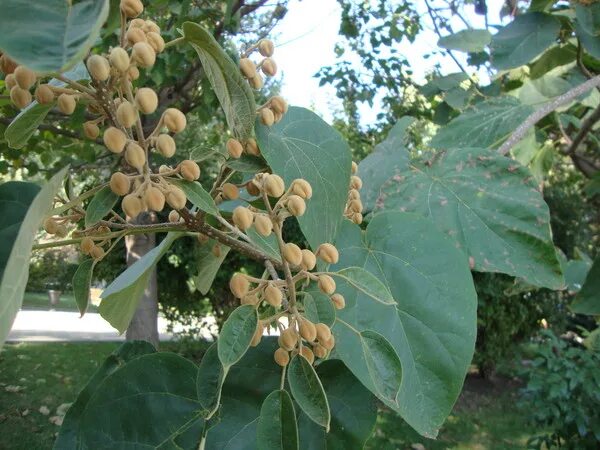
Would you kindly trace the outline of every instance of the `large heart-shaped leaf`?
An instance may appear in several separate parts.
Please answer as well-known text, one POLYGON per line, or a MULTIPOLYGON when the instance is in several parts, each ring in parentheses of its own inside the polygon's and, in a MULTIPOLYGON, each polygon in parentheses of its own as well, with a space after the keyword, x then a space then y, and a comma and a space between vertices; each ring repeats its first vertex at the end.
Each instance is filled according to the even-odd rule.
POLYGON ((438 46, 451 50, 456 50, 464 52, 482 52, 487 46, 490 43, 492 36, 488 30, 484 30, 468 29, 443 37, 438 40, 438 46))
POLYGON ((254 95, 248 83, 242 76, 238 67, 208 31, 196 23, 188 22, 183 24, 183 36, 197 52, 207 77, 224 111, 228 125, 236 138, 244 141, 251 136, 256 115, 254 95))
POLYGON ((100 30, 109 13, 109 0, 86 0, 74 3, 63 0, 49 0, 32 2, 24 0, 4 0, 2 4, 2 13, 0 17, 0 48, 18 62, 37 72, 62 72, 67 70, 84 57, 99 36, 100 30))
POLYGON ((596 257, 585 279, 585 281, 572 304, 571 305, 571 309, 576 313, 592 315, 600 315, 600 257, 596 257))
POLYGON ((15 182, 8 182, 0 185, 0 235, 2 239, 0 243, 0 273, 1 277, 0 292, 0 347, 2 346, 12 326, 15 317, 21 306, 29 271, 29 266, 31 251, 36 234, 41 225, 46 214, 51 210, 54 198, 61 186, 68 167, 53 176, 40 190, 29 183, 15 182))
POLYGON ((280 122, 269 128, 257 122, 256 131, 261 152, 275 173, 283 177, 287 187, 295 178, 303 178, 311 184, 314 196, 307 202, 306 213, 297 220, 311 247, 316 249, 322 242, 331 242, 337 234, 337 229, 342 219, 350 179, 351 159, 349 148, 337 131, 332 128, 314 113, 304 108, 291 107, 280 122))
MULTIPOLYGON (((379 278, 393 295, 394 303, 379 301, 357 289, 349 283, 338 279, 338 291, 346 298, 346 307, 338 311, 336 324, 333 329, 336 340, 335 355, 341 358, 359 380, 389 406, 401 414, 404 419, 421 434, 433 437, 449 413, 459 393, 473 354, 476 330, 476 296, 466 257, 457 249, 452 241, 437 231, 431 222, 416 215, 397 212, 384 212, 374 216, 364 234, 359 227, 346 221, 339 234, 336 245, 340 251, 340 261, 336 267, 361 267, 379 278), (394 350, 401 361, 401 380, 398 380, 399 368, 394 365, 375 366, 380 370, 373 370, 373 363, 368 360, 363 342, 365 332, 374 332, 384 337, 394 350), (393 402, 388 399, 395 379, 399 393, 393 402), (380 378, 382 373, 388 374, 383 393, 380 378)), ((378 347, 388 353, 383 344, 375 343, 367 348, 378 347)))
POLYGON ((530 284, 557 289, 562 287, 564 283, 552 238, 548 208, 529 170, 510 159, 488 150, 463 148, 450 150, 439 154, 431 161, 426 164, 415 161, 393 186, 388 184, 383 190, 381 209, 415 212, 429 218, 436 227, 456 241, 457 246, 466 254, 475 270, 506 273, 522 278, 530 284))

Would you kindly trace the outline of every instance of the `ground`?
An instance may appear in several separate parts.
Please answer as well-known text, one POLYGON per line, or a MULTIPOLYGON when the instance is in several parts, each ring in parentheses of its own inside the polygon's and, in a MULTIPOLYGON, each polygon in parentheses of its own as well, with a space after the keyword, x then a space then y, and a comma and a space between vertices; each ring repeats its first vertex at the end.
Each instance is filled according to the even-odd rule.
MULTIPOLYGON (((77 394, 104 358, 118 346, 118 342, 106 343, 25 343, 5 345, 0 354, 0 449, 15 450, 36 450, 49 449, 59 428, 60 418, 68 403, 73 401, 77 394)), ((418 449, 467 449, 471 450, 522 449, 527 439, 534 431, 525 426, 525 413, 515 408, 516 385, 512 380, 499 379, 492 383, 470 376, 456 408, 444 426, 437 441, 432 441, 421 438, 391 412, 382 409, 374 433, 367 445, 368 450, 385 450, 410 449, 413 444, 422 443, 424 447, 412 447, 418 449)), ((162 350, 193 352, 197 355, 198 348, 182 347, 173 341, 162 345, 162 350)))

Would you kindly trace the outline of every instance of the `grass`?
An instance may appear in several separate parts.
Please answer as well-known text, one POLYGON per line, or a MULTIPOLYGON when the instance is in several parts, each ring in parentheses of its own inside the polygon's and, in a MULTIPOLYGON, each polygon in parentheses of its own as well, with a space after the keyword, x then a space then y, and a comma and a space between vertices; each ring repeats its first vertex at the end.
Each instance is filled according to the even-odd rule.
MULTIPOLYGON (((55 422, 62 405, 72 402, 98 366, 120 343, 30 343, 6 344, 0 354, 0 448, 15 450, 38 450, 51 448, 59 427, 55 422)), ((525 425, 526 416, 515 407, 516 390, 514 383, 503 379, 494 385, 475 378, 469 378, 460 400, 435 441, 422 438, 393 413, 388 410, 381 410, 375 431, 367 445, 367 450, 399 450, 421 448, 429 450, 453 449, 467 450, 499 450, 524 449, 527 438, 536 432, 525 425), (420 443, 423 447, 413 446, 420 443)), ((195 344, 191 347, 171 342, 162 345, 162 350, 173 351, 182 351, 198 360, 202 345, 195 344)))
MULTIPOLYGON (((22 309, 27 310, 48 310, 51 308, 47 292, 26 292, 23 301, 22 309)), ((78 311, 77 305, 74 297, 72 291, 64 292, 61 296, 58 304, 52 307, 57 310, 68 311, 78 311)), ((90 302, 88 309, 88 312, 96 312, 97 308, 90 302)))

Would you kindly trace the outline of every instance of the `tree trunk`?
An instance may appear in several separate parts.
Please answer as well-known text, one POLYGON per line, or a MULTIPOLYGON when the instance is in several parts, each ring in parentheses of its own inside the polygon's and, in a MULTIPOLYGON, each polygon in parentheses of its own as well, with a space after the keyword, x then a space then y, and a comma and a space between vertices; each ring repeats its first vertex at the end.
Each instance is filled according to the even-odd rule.
MULTIPOLYGON (((156 268, 154 267, 151 273, 146 287, 132 319, 126 332, 126 340, 144 340, 151 343, 158 349, 159 340, 158 327, 158 308, 157 279, 156 268)), ((126 256, 127 265, 130 266, 154 248, 156 243, 155 234, 140 234, 125 236, 126 256)), ((146 213, 142 213, 135 222, 140 223, 151 223, 152 219, 151 215, 146 213)))

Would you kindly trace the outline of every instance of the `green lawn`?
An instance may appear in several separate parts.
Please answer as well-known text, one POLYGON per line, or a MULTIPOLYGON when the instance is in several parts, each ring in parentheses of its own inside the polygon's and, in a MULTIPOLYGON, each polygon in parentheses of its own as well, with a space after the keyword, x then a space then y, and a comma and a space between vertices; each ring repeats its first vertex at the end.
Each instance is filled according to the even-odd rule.
MULTIPOLYGON (((117 347, 119 343, 22 343, 5 345, 0 354, 0 449, 38 450, 51 448, 54 439, 59 427, 56 423, 61 405, 71 402, 104 358, 117 347)), ((514 408, 515 390, 509 382, 494 386, 470 378, 457 406, 441 431, 437 441, 428 440, 420 437, 392 413, 386 410, 381 410, 376 429, 367 446, 369 450, 411 449, 411 444, 422 443, 427 450, 448 449, 478 450, 483 449, 522 449, 527 439, 534 431, 524 425, 525 416, 514 408)), ((165 343, 161 349, 172 351, 183 349, 186 353, 200 354, 199 348, 182 347, 175 343, 165 343)))
MULTIPOLYGON (((50 310, 50 305, 48 294, 45 292, 26 292, 23 301, 22 309, 31 310, 50 310)), ((58 305, 54 306, 54 309, 68 311, 78 311, 77 305, 74 297, 72 291, 62 293, 58 305)), ((88 308, 88 312, 95 312, 98 310, 91 302, 88 308)))

